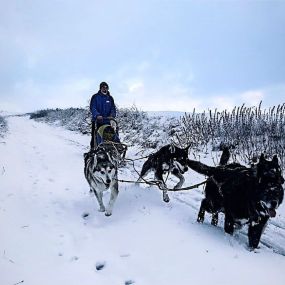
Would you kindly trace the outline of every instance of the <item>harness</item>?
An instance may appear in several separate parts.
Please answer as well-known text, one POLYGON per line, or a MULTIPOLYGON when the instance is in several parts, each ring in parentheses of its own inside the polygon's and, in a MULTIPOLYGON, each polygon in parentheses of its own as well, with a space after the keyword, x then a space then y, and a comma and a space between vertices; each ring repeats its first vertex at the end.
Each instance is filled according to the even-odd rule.
MULTIPOLYGON (((140 179, 144 180, 139 182, 137 181, 129 180, 117 179, 118 182, 132 183, 136 183, 145 184, 152 186, 157 186, 159 189, 164 191, 164 190, 176 192, 177 191, 183 191, 190 190, 196 188, 197 188, 202 185, 207 183, 208 181, 208 179, 200 183, 189 186, 188 187, 178 188, 173 189, 162 186, 162 182, 155 180, 147 180, 143 178, 140 179)), ((125 158, 125 160, 132 163, 133 168, 138 175, 139 177, 140 175, 140 174, 136 169, 134 163, 135 161, 150 157, 150 156, 154 154, 150 154, 150 155, 144 157, 136 158, 138 159, 133 159, 125 158)), ((170 172, 170 170, 169 169, 168 172, 168 176, 170 172)))

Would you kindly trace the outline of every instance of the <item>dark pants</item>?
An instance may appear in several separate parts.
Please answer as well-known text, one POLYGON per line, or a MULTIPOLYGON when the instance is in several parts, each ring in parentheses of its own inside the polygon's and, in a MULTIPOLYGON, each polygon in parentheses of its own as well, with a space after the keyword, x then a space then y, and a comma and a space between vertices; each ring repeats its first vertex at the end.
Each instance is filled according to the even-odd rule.
POLYGON ((92 120, 91 133, 91 138, 90 145, 90 149, 94 149, 96 142, 96 136, 95 132, 97 128, 96 126, 96 122, 93 122, 92 120))

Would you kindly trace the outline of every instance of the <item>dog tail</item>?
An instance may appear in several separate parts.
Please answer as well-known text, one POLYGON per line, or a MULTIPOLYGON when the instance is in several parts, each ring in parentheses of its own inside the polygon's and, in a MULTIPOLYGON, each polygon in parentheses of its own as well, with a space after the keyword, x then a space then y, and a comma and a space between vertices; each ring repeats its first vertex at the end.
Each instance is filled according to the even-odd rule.
POLYGON ((222 166, 227 164, 229 160, 230 156, 230 152, 228 147, 224 147, 220 160, 219 165, 221 165, 222 166))
POLYGON ((198 161, 196 161, 188 159, 187 162, 188 166, 193 170, 199 173, 207 176, 211 176, 215 174, 215 167, 208 166, 198 161))
MULTIPOLYGON (((215 178, 219 180, 226 176, 228 176, 235 175, 236 171, 236 170, 240 170, 244 171, 245 169, 242 167, 234 169, 229 169, 222 165, 220 166, 215 167, 209 166, 198 161, 196 161, 188 159, 187 161, 187 165, 193 170, 201 174, 209 177, 211 176, 215 176, 215 178)), ((249 170, 247 169, 246 169, 247 171, 249 170)))
POLYGON ((223 152, 220 159, 219 166, 221 167, 214 167, 208 166, 200 162, 188 159, 188 166, 193 170, 199 173, 207 176, 211 176, 216 174, 221 174, 226 171, 227 171, 223 166, 227 165, 228 161, 229 161, 230 155, 229 147, 224 147, 223 150, 223 152))

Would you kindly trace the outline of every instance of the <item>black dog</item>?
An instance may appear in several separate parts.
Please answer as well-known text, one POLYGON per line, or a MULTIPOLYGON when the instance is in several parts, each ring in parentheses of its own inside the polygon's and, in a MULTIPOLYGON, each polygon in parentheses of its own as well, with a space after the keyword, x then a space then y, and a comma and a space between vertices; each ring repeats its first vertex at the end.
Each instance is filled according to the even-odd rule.
MULTIPOLYGON (((204 192, 205 192, 205 198, 202 200, 197 220, 198 222, 202 223, 204 222, 205 212, 208 212, 212 214, 211 224, 215 226, 218 224, 218 216, 219 212, 222 212, 224 208, 223 201, 223 195, 220 190, 216 183, 216 181, 212 178, 207 181, 204 192)), ((240 170, 244 169, 242 170, 248 169, 238 163, 235 163, 227 164, 230 157, 229 147, 225 147, 224 146, 222 155, 220 159, 219 165, 221 166, 225 166, 225 164, 227 168, 232 169, 239 168, 240 170)))
POLYGON ((143 165, 138 182, 142 180, 144 176, 146 176, 150 171, 154 171, 155 177, 161 183, 163 190, 163 199, 165 202, 169 202, 169 197, 167 193, 167 188, 165 183, 163 179, 163 174, 169 172, 179 178, 179 182, 177 184, 174 188, 181 188, 185 180, 183 174, 188 170, 187 166, 188 152, 189 146, 184 149, 178 147, 173 145, 165 145, 160 150, 155 153, 150 155, 147 160, 143 165))
POLYGON ((205 211, 212 213, 212 224, 216 225, 218 221, 218 212, 224 212, 225 216, 224 229, 226 233, 233 234, 235 225, 241 225, 241 220, 246 219, 249 225, 248 232, 249 248, 255 248, 258 246, 261 236, 269 218, 275 216, 277 207, 283 202, 284 191, 282 185, 284 181, 278 161, 277 156, 274 156, 272 160, 266 160, 263 154, 259 158, 258 164, 250 168, 236 164, 232 164, 215 167, 211 167, 196 161, 188 160, 188 166, 194 170, 200 173, 211 177, 209 182, 206 187, 206 198, 202 201, 200 210, 198 216, 198 221, 203 223, 205 211))

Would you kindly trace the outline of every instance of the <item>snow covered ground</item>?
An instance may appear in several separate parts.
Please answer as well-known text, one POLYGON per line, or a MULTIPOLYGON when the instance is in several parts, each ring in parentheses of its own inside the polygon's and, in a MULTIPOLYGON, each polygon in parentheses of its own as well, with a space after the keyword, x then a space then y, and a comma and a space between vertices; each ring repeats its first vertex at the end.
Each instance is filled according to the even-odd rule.
MULTIPOLYGON (((89 195, 89 189, 83 174, 83 153, 87 151, 89 143, 89 137, 31 120, 26 117, 8 117, 9 132, 0 145, 0 285, 22 284, 35 285, 79 285, 105 285, 133 284, 137 285, 232 284, 249 284, 253 285, 284 284, 285 252, 285 203, 279 208, 277 217, 271 221, 264 233, 258 253, 248 251, 245 228, 231 237, 224 233, 221 220, 218 227, 211 226, 208 218, 202 226, 195 221, 202 196, 202 188, 184 192, 170 193, 171 202, 167 204, 162 201, 162 193, 154 187, 136 186, 126 183, 119 184, 120 192, 111 217, 107 217, 98 211, 97 200, 89 195), (84 218, 85 213, 90 215, 84 218), (101 271, 95 268, 102 267, 101 271)), ((131 164, 119 171, 119 179, 135 180, 137 176, 131 164)), ((189 170, 186 177, 185 187, 203 181, 203 177, 189 170)), ((127 153, 128 158, 134 158, 137 150, 134 146, 127 153)), ((137 161, 137 170, 143 161, 137 161)), ((173 184, 172 177, 167 183, 173 184)), ((108 192, 104 198, 108 199, 108 192)))

